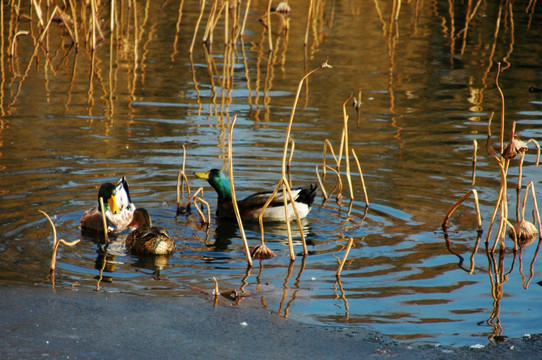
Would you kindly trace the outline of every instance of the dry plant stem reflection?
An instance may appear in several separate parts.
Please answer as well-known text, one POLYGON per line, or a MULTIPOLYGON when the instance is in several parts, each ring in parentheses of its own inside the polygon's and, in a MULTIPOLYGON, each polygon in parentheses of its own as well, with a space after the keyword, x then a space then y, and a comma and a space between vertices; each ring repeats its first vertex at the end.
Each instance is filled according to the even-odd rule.
MULTIPOLYGON (((282 185, 284 202, 285 220, 288 238, 290 257, 291 261, 295 260, 295 256, 288 211, 288 202, 289 198, 293 202, 294 197, 293 197, 287 177, 287 163, 288 145, 291 138, 291 133, 295 112, 303 84, 305 79, 318 70, 324 68, 331 68, 327 61, 310 71, 300 80, 293 105, 287 130, 284 145, 282 161, 281 177, 274 191, 260 212, 259 219, 260 228, 262 243, 264 238, 263 214, 276 195, 282 185)), ((303 247, 303 254, 308 255, 305 238, 303 233, 301 221, 299 215, 295 206, 292 206, 297 222, 303 247)))

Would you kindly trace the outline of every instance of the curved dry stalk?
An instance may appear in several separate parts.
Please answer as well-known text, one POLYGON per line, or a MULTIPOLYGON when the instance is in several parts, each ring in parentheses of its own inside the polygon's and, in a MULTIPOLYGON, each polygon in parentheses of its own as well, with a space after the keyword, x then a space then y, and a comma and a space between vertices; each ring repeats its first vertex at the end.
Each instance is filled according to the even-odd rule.
POLYGON ((365 184, 364 179, 362 172, 360 163, 354 149, 352 149, 352 153, 357 165, 359 174, 360 176, 361 183, 363 190, 365 198, 366 207, 370 206, 369 205, 369 201, 367 192, 365 184))
POLYGON ((533 142, 537 148, 537 155, 535 164, 536 168, 539 164, 540 156, 540 146, 538 142, 534 139, 530 139, 525 143, 527 144, 531 142, 533 142))
POLYGON ((500 87, 499 82, 499 78, 501 70, 501 64, 499 61, 498 64, 496 79, 495 81, 497 90, 498 90, 501 100, 501 118, 500 139, 500 152, 502 155, 504 148, 504 133, 505 111, 505 104, 504 95, 500 87))
POLYGON ((267 15, 267 22, 268 38, 269 52, 271 53, 273 50, 272 36, 271 19, 271 14, 272 0, 269 0, 268 2, 267 15))
POLYGON ((530 188, 531 192, 531 196, 533 200, 533 203, 534 211, 537 217, 536 218, 538 226, 539 236, 542 237, 542 230, 541 226, 540 216, 537 204, 535 188, 533 181, 530 181, 527 186, 526 189, 522 205, 522 213, 521 218, 524 219, 524 215, 527 197, 530 188))
POLYGON ((188 179, 183 169, 178 172, 176 192, 177 196, 177 214, 182 213, 186 210, 190 203, 190 188, 188 179), (186 184, 187 192, 189 198, 184 206, 181 206, 181 199, 183 196, 184 184, 186 184))
MULTIPOLYGON (((201 221, 208 225, 210 224, 211 220, 211 212, 209 203, 199 196, 195 196, 194 199, 206 205, 207 211, 207 217, 206 219, 201 209, 196 205, 196 209, 198 212, 201 218, 201 221)), ((199 188, 202 189, 203 191, 203 188, 199 188)))
POLYGON ((58 8, 56 5, 53 11, 47 24, 41 34, 38 40, 38 43, 42 43, 43 40, 55 15, 58 9, 58 8))
MULTIPOLYGON (((338 171, 330 166, 329 165, 321 164, 323 168, 323 169, 327 168, 336 174, 338 181, 338 187, 337 202, 339 202, 342 198, 342 188, 343 190, 342 180, 338 171)), ((324 199, 324 203, 326 202, 329 197, 330 196, 328 196, 321 178, 320 177, 318 170, 319 165, 316 165, 316 174, 321 188, 323 193, 324 199)), ((333 191, 330 195, 331 197, 332 193, 336 190, 333 190, 333 191)))
MULTIPOLYGON (((334 160, 335 160, 336 166, 338 171, 340 168, 340 162, 341 158, 336 156, 333 147, 331 143, 328 139, 325 139, 323 149, 323 160, 322 162, 325 166, 326 162, 326 150, 328 146, 330 150, 334 160)), ((325 168, 323 168, 323 173, 324 179, 326 175, 325 168)))
POLYGON ((480 211, 479 206, 478 195, 476 189, 472 189, 460 198, 455 204, 450 207, 445 216, 443 221, 442 226, 445 231, 448 226, 449 219, 452 214, 459 206, 462 203, 472 194, 474 199, 474 201, 477 217, 478 231, 482 231, 482 224, 480 211))
MULTIPOLYGON (((349 103, 353 95, 351 94, 343 104, 343 122, 344 120, 343 128, 344 150, 345 155, 346 171, 346 175, 348 182, 349 189, 350 195, 350 199, 353 200, 354 199, 352 182, 350 174, 349 148, 348 129, 348 120, 349 116, 347 115, 346 108, 346 104, 349 103)), ((342 146, 341 151, 342 153, 342 146)))
POLYGON ((108 229, 105 211, 105 209, 102 196, 99 200, 100 202, 100 208, 102 216, 103 226, 104 230, 105 246, 109 245, 108 244, 108 229))
POLYGON ((228 147, 229 169, 229 175, 231 186, 232 206, 233 204, 234 211, 238 224, 243 242, 247 263, 249 267, 252 267, 252 260, 242 221, 236 199, 236 195, 235 190, 233 172, 233 153, 232 149, 233 135, 233 131, 237 116, 234 116, 230 128, 228 139, 228 147))
POLYGON ((472 170, 472 181, 471 186, 475 186, 476 172, 477 153, 477 142, 474 138, 473 143, 473 151, 472 170))
POLYGON ((71 242, 68 242, 62 239, 57 239, 57 236, 56 227, 54 223, 50 217, 47 213, 41 210, 37 210, 40 212, 44 215, 45 215, 48 220, 52 226, 54 239, 53 240, 53 251, 50 266, 50 273, 54 272, 56 267, 56 257, 58 249, 60 243, 71 247, 75 245, 80 241, 79 239, 71 242))
POLYGON ((507 203, 506 192, 507 188, 506 177, 506 170, 508 167, 508 160, 505 161, 504 166, 501 160, 505 160, 498 157, 496 153, 492 146, 488 146, 488 150, 490 154, 494 157, 499 167, 500 172, 501 176, 501 184, 497 201, 490 222, 485 242, 487 244, 489 243, 489 239, 491 236, 493 224, 497 213, 500 208, 501 210, 501 222, 500 220, 499 231, 495 243, 496 243, 498 238, 503 235, 503 221, 502 219, 507 218, 507 203))
MULTIPOLYGON (((278 183, 273 192, 269 197, 265 204, 263 206, 258 218, 259 222, 261 237, 261 244, 264 245, 264 232, 263 215, 265 211, 278 192, 280 188, 284 183, 285 179, 281 178, 278 183)), ((293 243, 291 239, 291 235, 289 225, 289 220, 286 216, 286 222, 289 244, 290 256, 291 260, 295 260, 295 256, 293 250, 293 243)), ((284 209, 287 211, 287 208, 284 209)))
POLYGON ((293 156, 295 149, 295 143, 292 137, 289 138, 289 139, 291 143, 291 147, 290 154, 289 159, 288 157, 287 169, 290 169, 291 164, 293 157, 293 156))
POLYGON ((340 261, 339 266, 336 272, 336 276, 339 277, 345 264, 349 253, 353 244, 353 238, 349 238, 349 241, 346 248, 345 253, 342 260, 340 261))
POLYGON ((219 14, 217 18, 217 22, 214 21, 217 8, 218 4, 218 0, 215 0, 212 5, 210 15, 209 15, 203 38, 203 43, 208 43, 212 44, 213 40, 213 35, 212 35, 215 26, 218 21, 218 17, 219 18, 224 6, 224 3, 222 6, 219 14), (210 39, 209 43, 208 39, 210 39))
POLYGON ((244 36, 244 32, 247 18, 248 16, 251 0, 248 0, 246 5, 245 12, 242 25, 240 32, 241 37, 243 37, 244 36))
POLYGON ((505 235, 506 231, 505 227, 506 227, 507 224, 510 228, 513 234, 514 244, 514 251, 517 251, 518 247, 518 238, 517 233, 515 227, 511 224, 509 220, 503 217, 500 223, 498 235, 495 240, 492 248, 491 252, 495 252, 497 244, 498 243, 502 244, 501 245, 501 250, 505 250, 505 245, 504 241, 506 237, 505 235))
MULTIPOLYGON (((305 79, 318 70, 324 68, 331 68, 326 59, 326 61, 303 76, 299 83, 292 109, 286 134, 283 151, 281 173, 281 177, 274 191, 260 212, 259 216, 259 220, 261 235, 261 241, 264 241, 263 215, 270 203, 274 198, 280 187, 282 186, 283 190, 284 204, 285 217, 290 253, 290 258, 293 262, 295 259, 295 255, 293 249, 293 242, 291 232, 288 210, 288 199, 294 200, 287 178, 286 168, 287 164, 288 145, 291 138, 291 133, 294 117, 301 90, 305 79), (285 196, 288 192, 289 197, 285 196)), ((309 254, 308 253, 306 246, 300 218, 295 206, 292 202, 292 207, 298 224, 305 255, 309 254)))
POLYGON ((212 294, 216 297, 218 297, 220 294, 219 290, 218 283, 215 277, 211 278, 213 279, 214 285, 214 294, 212 294))
POLYGON ((205 0, 202 0, 200 14, 196 23, 195 29, 193 37, 190 48, 189 49, 189 54, 191 54, 193 53, 193 49, 195 42, 195 41, 201 20, 202 19, 205 8, 205 0))
POLYGON ((286 178, 286 160, 288 149, 288 142, 291 136, 291 131, 293 123, 295 112, 299 98, 302 86, 305 79, 318 70, 324 68, 331 68, 326 59, 325 62, 310 71, 300 80, 297 91, 292 108, 286 135, 286 140, 284 145, 282 163, 282 176, 286 178))

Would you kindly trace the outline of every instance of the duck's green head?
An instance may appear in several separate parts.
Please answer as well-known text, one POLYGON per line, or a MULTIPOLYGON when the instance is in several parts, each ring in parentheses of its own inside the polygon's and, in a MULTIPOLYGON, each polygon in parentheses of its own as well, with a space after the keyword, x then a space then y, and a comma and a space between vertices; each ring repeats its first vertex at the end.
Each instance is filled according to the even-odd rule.
POLYGON ((98 209, 100 209, 100 198, 103 199, 104 207, 106 211, 109 210, 113 213, 116 214, 118 211, 116 200, 116 186, 111 183, 105 183, 100 186, 98 197, 98 209))
POLYGON ((219 203, 232 200, 231 195, 231 187, 229 179, 218 169, 211 169, 210 171, 204 172, 195 172, 194 175, 202 179, 206 179, 210 185, 214 188, 218 195, 218 201, 219 203))

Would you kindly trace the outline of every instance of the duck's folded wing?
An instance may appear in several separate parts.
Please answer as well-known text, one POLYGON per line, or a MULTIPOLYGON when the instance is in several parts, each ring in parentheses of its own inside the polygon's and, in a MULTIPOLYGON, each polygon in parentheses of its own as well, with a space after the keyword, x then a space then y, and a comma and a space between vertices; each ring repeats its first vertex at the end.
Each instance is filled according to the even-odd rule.
POLYGON ((128 184, 124 176, 118 182, 116 188, 116 196, 117 206, 120 211, 131 206, 134 207, 131 203, 128 184))
MULTIPOLYGON (((273 192, 259 192, 248 197, 238 202, 240 207, 251 208, 262 208, 269 199, 273 192)), ((280 189, 270 203, 268 207, 283 206, 284 202, 284 197, 283 193, 280 189)), ((295 201, 299 196, 301 189, 293 189, 292 194, 295 201)))

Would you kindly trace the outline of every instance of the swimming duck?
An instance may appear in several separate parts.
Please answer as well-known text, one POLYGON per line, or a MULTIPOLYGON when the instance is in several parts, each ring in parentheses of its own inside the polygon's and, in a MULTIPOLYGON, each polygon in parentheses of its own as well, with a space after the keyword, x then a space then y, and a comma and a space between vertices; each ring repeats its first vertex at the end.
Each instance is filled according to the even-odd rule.
POLYGON ((135 209, 135 205, 131 203, 128 185, 124 176, 119 181, 116 186, 111 183, 105 183, 101 185, 98 195, 98 204, 85 212, 81 218, 80 223, 81 230, 91 232, 104 233, 102 215, 100 209, 100 198, 103 200, 108 227, 108 232, 113 232, 118 233, 126 230, 133 218, 133 213, 135 209))
MULTIPOLYGON (((232 201, 231 192, 231 187, 229 179, 219 169, 213 169, 206 172, 195 172, 194 175, 202 179, 206 179, 218 194, 218 201, 216 213, 218 217, 227 218, 235 218, 232 201)), ((265 192, 259 192, 237 202, 242 220, 250 221, 258 221, 259 215, 264 205, 272 194, 272 192, 267 191, 265 192)), ((292 194, 294 198, 294 203, 301 219, 306 217, 311 209, 318 187, 313 185, 304 188, 292 189, 292 194)), ((285 221, 284 203, 282 191, 279 191, 266 209, 263 216, 263 221, 285 221)), ((289 219, 295 219, 293 208, 290 201, 288 208, 289 212, 289 219)))
POLYGON ((133 220, 129 225, 131 227, 136 227, 136 229, 129 233, 126 239, 126 248, 134 254, 168 255, 174 252, 175 248, 175 242, 170 236, 166 230, 160 227, 156 227, 152 226, 152 222, 149 214, 147 210, 143 208, 139 208, 134 211, 133 220))

